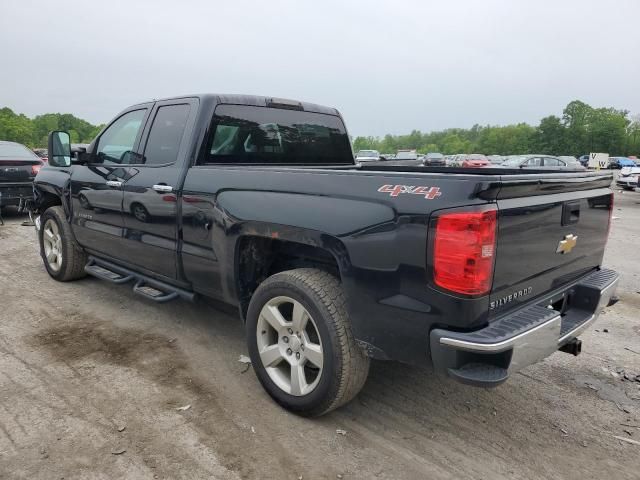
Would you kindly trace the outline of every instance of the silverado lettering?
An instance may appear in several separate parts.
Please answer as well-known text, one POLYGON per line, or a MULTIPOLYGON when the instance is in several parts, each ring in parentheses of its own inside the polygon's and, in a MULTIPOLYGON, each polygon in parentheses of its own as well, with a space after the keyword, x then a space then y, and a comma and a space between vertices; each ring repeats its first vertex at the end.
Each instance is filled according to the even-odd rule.
POLYGON ((515 291, 507 296, 502 297, 497 299, 490 302, 490 309, 492 310, 496 308, 500 307, 515 300, 524 296, 530 295, 532 292, 532 287, 527 288, 515 291))

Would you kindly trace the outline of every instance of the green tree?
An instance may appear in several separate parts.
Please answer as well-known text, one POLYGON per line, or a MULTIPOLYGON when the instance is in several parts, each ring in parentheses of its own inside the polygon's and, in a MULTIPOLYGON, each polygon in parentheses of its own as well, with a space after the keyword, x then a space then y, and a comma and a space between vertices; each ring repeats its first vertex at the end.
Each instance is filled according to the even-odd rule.
POLYGON ((559 117, 552 115, 542 119, 537 129, 535 137, 535 150, 539 153, 557 155, 565 154, 569 150, 567 146, 566 128, 559 117))

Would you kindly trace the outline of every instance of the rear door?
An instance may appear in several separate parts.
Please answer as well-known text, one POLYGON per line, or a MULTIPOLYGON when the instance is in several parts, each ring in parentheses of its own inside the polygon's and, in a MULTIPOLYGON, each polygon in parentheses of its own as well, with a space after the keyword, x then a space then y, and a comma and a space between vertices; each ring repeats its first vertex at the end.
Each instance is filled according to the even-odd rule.
POLYGON ((140 149, 142 154, 132 159, 134 164, 129 166, 124 187, 123 209, 125 232, 124 259, 128 262, 156 274, 172 279, 177 278, 178 212, 178 201, 179 190, 188 159, 188 137, 195 121, 197 106, 197 99, 182 99, 156 103, 144 133, 140 149))
POLYGON ((118 259, 123 256, 124 223, 122 213, 123 186, 127 180, 129 158, 136 153, 146 119, 151 105, 141 105, 125 111, 120 115, 106 128, 95 142, 89 157, 89 163, 85 165, 73 165, 71 173, 72 228, 79 243, 92 251, 118 259))
POLYGON ((498 314, 551 290, 562 286, 601 265, 608 232, 612 202, 612 193, 609 187, 611 176, 567 174, 520 175, 504 182, 498 200, 498 234, 493 287, 491 297, 492 314, 498 314))

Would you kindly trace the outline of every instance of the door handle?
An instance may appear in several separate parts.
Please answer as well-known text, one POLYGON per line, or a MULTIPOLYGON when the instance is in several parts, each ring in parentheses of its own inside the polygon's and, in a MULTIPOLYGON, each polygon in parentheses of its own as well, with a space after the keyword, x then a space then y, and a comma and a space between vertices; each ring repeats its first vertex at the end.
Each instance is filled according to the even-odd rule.
POLYGON ((110 187, 119 188, 122 186, 122 182, 118 181, 106 181, 106 185, 110 187))
POLYGON ((173 189, 173 187, 169 185, 160 184, 152 185, 152 189, 157 192, 167 193, 171 193, 173 189))

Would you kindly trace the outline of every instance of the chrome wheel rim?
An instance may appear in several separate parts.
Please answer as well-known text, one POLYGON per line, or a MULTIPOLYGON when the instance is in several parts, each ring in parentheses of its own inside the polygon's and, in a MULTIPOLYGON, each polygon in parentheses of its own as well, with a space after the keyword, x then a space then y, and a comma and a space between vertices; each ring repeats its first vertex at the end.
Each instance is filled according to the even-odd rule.
POLYGON ((62 251, 62 240, 57 223, 52 219, 48 219, 43 226, 43 241, 45 258, 49 266, 52 270, 57 272, 61 269, 63 260, 62 251))
POLYGON ((279 296, 268 301, 263 307, 259 315, 256 333, 258 352, 262 364, 270 378, 282 391, 294 396, 303 396, 309 394, 317 387, 322 374, 324 359, 322 344, 317 326, 310 314, 300 302, 289 297, 279 296))

